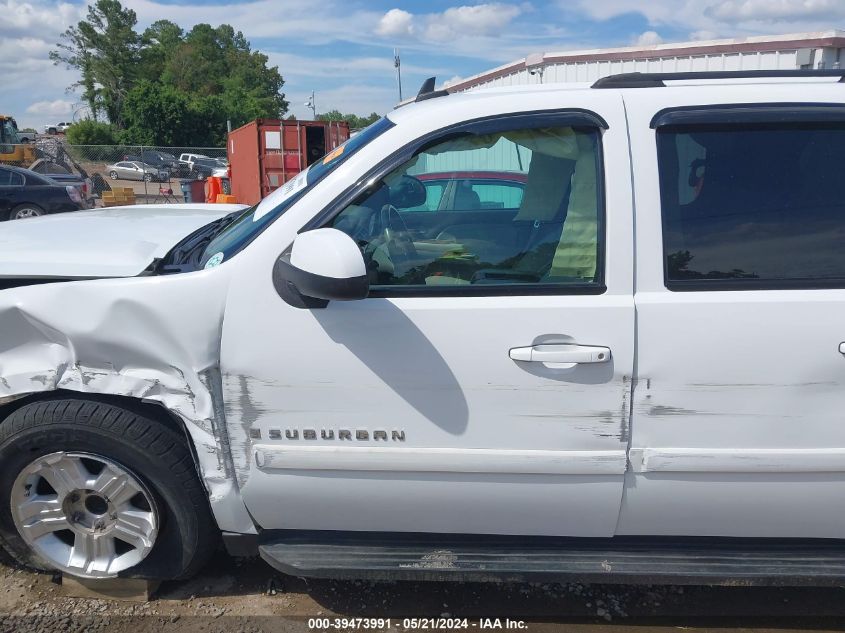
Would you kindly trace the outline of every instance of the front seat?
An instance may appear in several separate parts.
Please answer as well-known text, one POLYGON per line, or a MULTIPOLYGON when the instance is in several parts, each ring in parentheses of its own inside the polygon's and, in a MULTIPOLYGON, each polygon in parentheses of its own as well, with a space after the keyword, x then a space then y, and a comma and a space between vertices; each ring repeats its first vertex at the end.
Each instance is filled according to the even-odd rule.
POLYGON ((576 164, 575 160, 534 152, 529 168, 526 186, 520 208, 514 219, 515 229, 525 236, 522 246, 512 267, 514 271, 539 278, 549 270, 554 254, 555 249, 560 240, 568 208, 572 179, 576 164))

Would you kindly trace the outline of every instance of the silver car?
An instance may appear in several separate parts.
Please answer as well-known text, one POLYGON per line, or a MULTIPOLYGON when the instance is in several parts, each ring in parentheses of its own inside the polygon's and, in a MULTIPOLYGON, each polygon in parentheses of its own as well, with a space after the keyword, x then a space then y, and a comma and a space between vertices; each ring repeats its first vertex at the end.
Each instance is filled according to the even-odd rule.
POLYGON ((106 167, 109 175, 112 180, 134 180, 151 182, 156 181, 161 182, 165 182, 169 180, 170 176, 169 172, 139 161, 121 161, 106 167))

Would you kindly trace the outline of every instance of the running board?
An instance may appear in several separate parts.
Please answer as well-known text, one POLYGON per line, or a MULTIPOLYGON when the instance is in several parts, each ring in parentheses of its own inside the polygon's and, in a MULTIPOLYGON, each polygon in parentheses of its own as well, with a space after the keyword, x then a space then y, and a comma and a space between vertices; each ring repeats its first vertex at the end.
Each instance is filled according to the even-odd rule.
POLYGON ((259 551, 262 558, 280 572, 298 577, 382 580, 539 581, 607 583, 771 585, 790 586, 820 586, 841 585, 845 579, 845 540, 769 540, 763 539, 619 537, 604 539, 322 532, 271 531, 263 533, 259 551))

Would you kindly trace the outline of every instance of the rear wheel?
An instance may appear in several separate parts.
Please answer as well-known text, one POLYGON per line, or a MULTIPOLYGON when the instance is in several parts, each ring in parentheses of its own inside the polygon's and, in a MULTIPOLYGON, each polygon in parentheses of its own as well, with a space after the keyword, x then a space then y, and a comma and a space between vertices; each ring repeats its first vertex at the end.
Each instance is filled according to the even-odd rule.
POLYGON ((64 399, 30 403, 13 412, 0 426, 0 533, 8 550, 20 562, 41 569, 53 569, 84 578, 123 576, 164 580, 188 576, 196 572, 213 549, 218 537, 204 490, 197 477, 192 456, 182 436, 167 424, 107 403, 78 399, 64 399))
POLYGON ((31 203, 27 203, 15 207, 11 212, 9 217, 13 220, 30 218, 45 215, 45 211, 40 207, 31 203))

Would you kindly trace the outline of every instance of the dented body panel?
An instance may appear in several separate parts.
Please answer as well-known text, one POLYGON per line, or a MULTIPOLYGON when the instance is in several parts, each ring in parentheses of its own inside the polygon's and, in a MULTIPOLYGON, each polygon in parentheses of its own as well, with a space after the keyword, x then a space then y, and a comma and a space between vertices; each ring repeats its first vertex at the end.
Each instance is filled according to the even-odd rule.
POLYGON ((0 291, 0 398, 47 392, 59 389, 76 392, 119 395, 160 404, 181 420, 194 445, 198 463, 218 525, 224 530, 249 533, 255 529, 240 498, 226 432, 219 386, 218 349, 228 277, 225 268, 177 276, 74 281, 23 287, 0 291))

